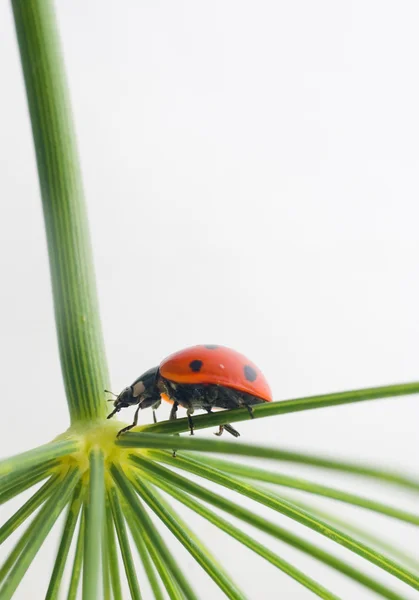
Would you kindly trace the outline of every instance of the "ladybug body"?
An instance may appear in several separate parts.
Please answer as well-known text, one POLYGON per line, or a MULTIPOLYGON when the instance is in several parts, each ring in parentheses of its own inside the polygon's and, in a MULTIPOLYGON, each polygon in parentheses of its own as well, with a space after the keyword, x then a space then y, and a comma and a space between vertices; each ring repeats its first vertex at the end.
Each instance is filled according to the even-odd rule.
MULTIPOLYGON (((127 431, 136 425, 139 410, 152 406, 155 410, 163 399, 173 404, 170 417, 175 420, 178 406, 186 407, 191 433, 193 435, 193 424, 191 416, 196 408, 211 412, 213 408, 229 409, 246 407, 252 415, 251 405, 272 401, 272 396, 268 383, 258 367, 241 354, 226 347, 214 345, 199 345, 179 351, 163 360, 160 365, 144 373, 130 386, 124 389, 114 402, 114 410, 108 418, 123 408, 134 404, 138 405, 133 424, 123 429, 120 433, 127 431)), ((236 437, 239 433, 230 425, 220 426, 219 436, 224 429, 236 437)))

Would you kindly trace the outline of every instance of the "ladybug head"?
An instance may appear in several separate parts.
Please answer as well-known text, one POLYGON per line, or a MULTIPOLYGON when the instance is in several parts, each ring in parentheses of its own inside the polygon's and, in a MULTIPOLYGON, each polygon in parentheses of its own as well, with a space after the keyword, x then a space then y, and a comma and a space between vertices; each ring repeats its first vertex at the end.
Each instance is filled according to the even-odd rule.
POLYGON ((140 404, 142 409, 151 406, 157 402, 160 397, 160 393, 157 388, 157 379, 159 372, 159 367, 154 367, 143 374, 130 386, 125 388, 117 397, 114 402, 114 410, 109 414, 107 418, 110 418, 122 409, 130 406, 140 404))

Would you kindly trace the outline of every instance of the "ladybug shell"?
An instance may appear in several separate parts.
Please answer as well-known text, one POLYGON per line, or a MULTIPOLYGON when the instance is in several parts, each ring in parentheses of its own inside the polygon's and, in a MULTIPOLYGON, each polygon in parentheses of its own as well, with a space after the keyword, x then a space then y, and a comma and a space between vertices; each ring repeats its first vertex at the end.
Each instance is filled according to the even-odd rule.
POLYGON ((272 394, 268 383, 259 368, 243 355, 229 348, 217 345, 197 345, 174 353, 161 362, 159 369, 162 377, 175 383, 184 384, 213 384, 228 387, 257 397, 268 402, 272 401, 272 394))

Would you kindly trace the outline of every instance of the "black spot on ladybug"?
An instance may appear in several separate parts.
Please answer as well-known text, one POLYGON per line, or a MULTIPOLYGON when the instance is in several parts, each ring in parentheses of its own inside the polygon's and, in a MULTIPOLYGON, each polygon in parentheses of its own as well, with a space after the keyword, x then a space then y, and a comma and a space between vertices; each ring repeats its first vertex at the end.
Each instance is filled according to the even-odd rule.
POLYGON ((255 369, 251 366, 249 365, 245 365, 244 368, 244 373, 245 377, 248 381, 253 382, 255 381, 257 377, 257 373, 255 369))
POLYGON ((205 348, 210 350, 214 350, 220 347, 217 345, 205 345, 205 348))
POLYGON ((190 369, 194 372, 200 372, 201 369, 203 365, 203 361, 199 360, 194 360, 189 363, 189 365, 190 369))

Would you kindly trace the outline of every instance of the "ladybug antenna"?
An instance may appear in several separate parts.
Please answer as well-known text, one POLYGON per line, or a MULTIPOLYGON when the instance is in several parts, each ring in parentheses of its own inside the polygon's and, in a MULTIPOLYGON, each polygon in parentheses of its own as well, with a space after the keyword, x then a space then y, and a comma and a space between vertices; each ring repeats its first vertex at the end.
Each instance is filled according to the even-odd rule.
MULTIPOLYGON (((105 389, 104 392, 107 393, 108 393, 114 396, 114 397, 118 397, 117 394, 114 393, 110 391, 105 389)), ((108 399, 106 400, 110 402, 114 400, 112 399, 108 399)))

